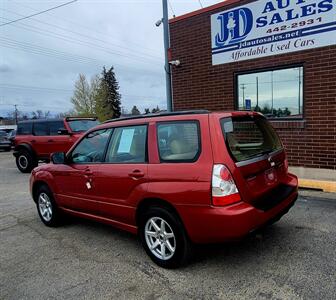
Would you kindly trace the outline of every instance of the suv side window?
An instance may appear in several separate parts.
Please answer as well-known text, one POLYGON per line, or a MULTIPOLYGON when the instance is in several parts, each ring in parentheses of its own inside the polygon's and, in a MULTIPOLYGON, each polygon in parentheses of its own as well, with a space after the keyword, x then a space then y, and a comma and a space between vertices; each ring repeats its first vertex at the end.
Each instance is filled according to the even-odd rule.
POLYGON ((33 131, 34 135, 37 136, 45 136, 49 135, 48 122, 34 122, 33 131))
POLYGON ((31 135, 32 133, 32 122, 26 122, 24 123, 20 123, 18 124, 17 135, 31 135))
POLYGON ((199 123, 196 121, 173 121, 171 122, 163 122, 158 123, 157 128, 157 136, 158 140, 159 154, 161 162, 192 162, 197 160, 201 149, 200 144, 200 136, 199 123))
POLYGON ((137 126, 132 126, 115 128, 113 134, 107 153, 106 158, 106 162, 113 163, 143 163, 147 162, 147 125, 139 125, 137 126))
POLYGON ((50 121, 49 124, 49 128, 50 134, 51 136, 55 136, 58 135, 58 131, 60 130, 64 130, 65 129, 63 121, 50 121))
POLYGON ((69 159, 73 163, 79 164, 96 163, 103 162, 104 159, 105 149, 109 139, 112 129, 102 129, 95 131, 91 132, 85 136, 71 153, 69 159))

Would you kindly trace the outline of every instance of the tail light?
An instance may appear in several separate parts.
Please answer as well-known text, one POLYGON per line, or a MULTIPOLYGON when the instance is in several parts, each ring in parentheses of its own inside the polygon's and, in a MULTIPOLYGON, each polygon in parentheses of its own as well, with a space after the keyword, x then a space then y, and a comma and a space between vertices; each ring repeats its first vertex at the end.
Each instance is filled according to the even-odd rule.
POLYGON ((237 188, 233 178, 230 172, 226 166, 220 164, 216 164, 213 166, 212 183, 212 197, 213 205, 218 206, 224 206, 235 203, 241 201, 240 195, 237 188))

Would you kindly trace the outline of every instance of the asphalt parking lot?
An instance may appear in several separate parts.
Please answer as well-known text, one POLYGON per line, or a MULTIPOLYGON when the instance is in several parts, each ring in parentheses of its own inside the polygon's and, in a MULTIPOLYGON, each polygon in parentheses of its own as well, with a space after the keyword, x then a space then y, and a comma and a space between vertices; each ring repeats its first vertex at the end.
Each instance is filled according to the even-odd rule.
POLYGON ((11 153, 0 152, 0 299, 180 299, 306 299, 335 299, 336 285, 336 195, 317 192, 302 192, 296 204, 289 213, 276 224, 238 243, 202 246, 198 249, 196 258, 186 267, 176 270, 168 270, 162 269, 153 264, 142 249, 136 237, 111 227, 84 220, 73 219, 60 228, 48 228, 39 220, 35 206, 30 197, 28 186, 29 175, 22 174, 17 170, 11 153))

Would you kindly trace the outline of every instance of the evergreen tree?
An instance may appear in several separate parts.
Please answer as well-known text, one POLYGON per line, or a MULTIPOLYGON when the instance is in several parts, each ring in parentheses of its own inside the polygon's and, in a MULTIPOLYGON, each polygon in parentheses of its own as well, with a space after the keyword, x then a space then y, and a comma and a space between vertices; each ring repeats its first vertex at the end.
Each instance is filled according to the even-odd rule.
POLYGON ((101 81, 101 88, 99 96, 100 98, 100 106, 101 104, 100 110, 104 113, 102 117, 102 121, 105 119, 119 118, 121 114, 121 96, 119 92, 119 85, 116 79, 114 71, 112 66, 108 71, 104 66, 101 81))
POLYGON ((131 114, 134 115, 140 115, 140 113, 139 109, 135 106, 134 105, 131 111, 131 114))
POLYGON ((149 108, 145 108, 145 110, 144 114, 150 114, 150 109, 149 108))
POLYGON ((152 113, 159 113, 160 111, 160 109, 157 104, 157 107, 152 109, 152 113))

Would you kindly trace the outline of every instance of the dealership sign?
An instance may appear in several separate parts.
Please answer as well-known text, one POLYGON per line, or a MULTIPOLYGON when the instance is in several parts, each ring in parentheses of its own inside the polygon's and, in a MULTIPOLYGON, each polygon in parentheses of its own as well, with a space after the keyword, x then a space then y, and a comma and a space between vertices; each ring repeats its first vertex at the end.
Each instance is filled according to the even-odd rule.
POLYGON ((336 0, 276 0, 268 1, 260 0, 245 5, 229 9, 213 15, 211 17, 212 59, 213 65, 221 64, 298 51, 332 45, 336 45, 336 0))

